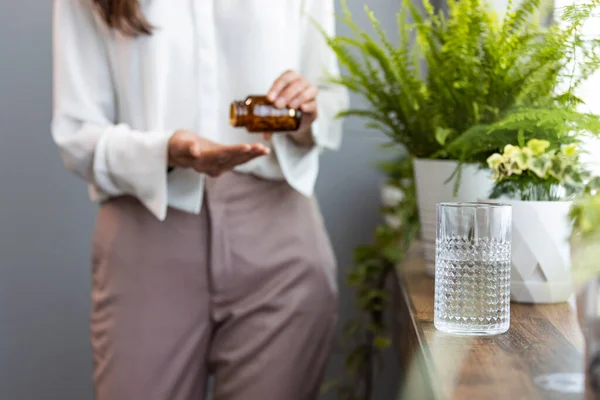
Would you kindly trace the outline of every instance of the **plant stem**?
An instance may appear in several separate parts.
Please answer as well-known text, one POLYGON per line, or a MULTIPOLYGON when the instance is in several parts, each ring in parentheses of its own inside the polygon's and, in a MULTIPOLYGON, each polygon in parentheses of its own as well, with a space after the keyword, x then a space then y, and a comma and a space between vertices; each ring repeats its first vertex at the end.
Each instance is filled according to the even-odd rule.
MULTIPOLYGON (((368 349, 367 362, 365 374, 365 400, 371 400, 373 397, 373 384, 375 377, 375 372, 374 363, 375 365, 374 355, 376 350, 374 345, 376 333, 372 330, 367 331, 367 338, 368 349)), ((384 323, 384 312, 385 306, 381 310, 373 310, 370 315, 370 321, 373 327, 376 327, 378 331, 382 331, 385 328, 384 323)), ((393 269, 393 263, 387 262, 385 267, 378 278, 375 290, 385 290, 386 284, 389 276, 393 269)))

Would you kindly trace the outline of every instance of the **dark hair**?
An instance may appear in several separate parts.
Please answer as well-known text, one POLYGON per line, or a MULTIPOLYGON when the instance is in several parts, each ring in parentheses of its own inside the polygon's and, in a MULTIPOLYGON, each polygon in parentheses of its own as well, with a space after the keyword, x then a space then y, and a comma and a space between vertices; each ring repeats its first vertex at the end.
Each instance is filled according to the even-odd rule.
POLYGON ((142 11, 139 0, 92 0, 98 7, 103 18, 109 27, 114 29, 125 35, 134 37, 141 35, 151 35, 153 27, 145 17, 142 11))

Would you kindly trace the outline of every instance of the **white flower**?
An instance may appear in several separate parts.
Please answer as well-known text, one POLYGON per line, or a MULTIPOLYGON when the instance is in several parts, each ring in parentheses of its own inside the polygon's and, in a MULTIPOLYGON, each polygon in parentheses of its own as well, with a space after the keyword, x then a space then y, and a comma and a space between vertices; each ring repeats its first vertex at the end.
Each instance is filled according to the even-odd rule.
POLYGON ((390 214, 386 214, 388 215, 384 215, 384 220, 387 226, 391 228, 396 230, 401 228, 402 223, 400 218, 397 216, 390 214))
POLYGON ((405 193, 399 188, 391 185, 387 185, 382 188, 381 194, 383 205, 387 207, 395 207, 399 205, 401 201, 405 198, 405 193))
POLYGON ((487 158, 487 163, 489 167, 490 168, 494 170, 498 170, 503 163, 506 162, 506 158, 502 155, 497 153, 493 154, 487 158))
POLYGON ((531 139, 530 139, 527 144, 527 148, 531 149, 533 153, 534 156, 539 156, 543 154, 549 148, 550 144, 551 143, 545 140, 531 139))

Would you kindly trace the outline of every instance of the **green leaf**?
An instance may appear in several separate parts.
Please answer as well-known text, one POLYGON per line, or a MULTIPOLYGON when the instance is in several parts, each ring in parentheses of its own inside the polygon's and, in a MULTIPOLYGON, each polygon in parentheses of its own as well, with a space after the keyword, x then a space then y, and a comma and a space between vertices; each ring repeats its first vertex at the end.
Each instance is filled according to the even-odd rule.
POLYGON ((398 246, 394 246, 386 247, 383 251, 383 255, 389 262, 396 263, 400 261, 401 261, 404 256, 404 251, 401 247, 397 245, 398 246))
POLYGON ((382 350, 391 347, 391 339, 387 337, 381 336, 376 336, 374 340, 374 346, 382 350))
POLYGON ((330 392, 334 389, 338 387, 340 383, 338 379, 329 379, 324 382, 323 383, 320 388, 320 393, 322 394, 326 394, 330 392))
POLYGON ((519 129, 517 135, 517 139, 519 147, 524 148, 525 146, 525 140, 524 131, 523 129, 519 129))
POLYGON ((343 332, 345 336, 352 336, 356 334, 360 329, 362 326, 361 322, 356 320, 354 320, 346 323, 344 327, 343 332))
POLYGON ((359 346, 361 347, 356 348, 350 353, 346 359, 346 367, 349 369, 354 371, 358 369, 365 359, 368 353, 364 346, 359 346))
MULTIPOLYGON (((581 135, 600 135, 600 116, 579 112, 577 105, 583 103, 573 94, 600 65, 600 40, 582 36, 577 27, 592 14, 593 7, 567 7, 565 23, 547 27, 535 22, 542 10, 541 0, 524 0, 508 10, 500 19, 487 2, 479 0, 449 0, 447 13, 437 12, 429 0, 420 4, 404 0, 397 18, 398 35, 388 36, 373 12, 365 10, 373 29, 364 30, 355 23, 346 0, 342 0, 341 22, 349 28, 347 36, 329 37, 321 30, 329 46, 340 62, 343 75, 331 77, 327 83, 343 87, 362 97, 361 109, 343 111, 338 117, 364 119, 366 136, 375 130, 383 133, 400 153, 381 167, 388 181, 401 187, 407 195, 397 207, 385 209, 402 220, 401 230, 378 225, 369 245, 358 247, 354 254, 354 264, 346 274, 357 304, 357 319, 344 330, 347 368, 338 387, 338 398, 346 400, 364 400, 366 371, 372 370, 382 350, 391 344, 380 317, 391 302, 384 286, 386 277, 402 260, 419 227, 412 163, 412 157, 451 159, 464 163, 484 165, 490 155, 503 150, 506 144, 524 146, 530 139, 547 140, 553 150, 580 141, 581 135), (568 66, 578 64, 577 75, 568 66), (568 88, 558 87, 560 83, 568 83, 568 88)), ((525 199, 554 199, 558 180, 554 176, 544 180, 531 171, 521 171, 521 175, 509 177, 494 187, 492 196, 505 195, 525 199)), ((600 187, 600 179, 592 184, 590 177, 570 164, 562 170, 570 184, 565 187, 571 193, 578 193, 586 182, 584 191, 591 197, 600 187)), ((578 221, 576 231, 593 230, 600 222, 600 207, 576 203, 570 217, 578 221)), ((459 167, 452 176, 456 193, 461 179, 459 167)), ((559 176, 560 164, 551 164, 554 175, 559 176)))
POLYGON ((443 146, 446 144, 446 140, 453 132, 453 130, 448 128, 436 127, 435 132, 435 137, 438 143, 443 146))

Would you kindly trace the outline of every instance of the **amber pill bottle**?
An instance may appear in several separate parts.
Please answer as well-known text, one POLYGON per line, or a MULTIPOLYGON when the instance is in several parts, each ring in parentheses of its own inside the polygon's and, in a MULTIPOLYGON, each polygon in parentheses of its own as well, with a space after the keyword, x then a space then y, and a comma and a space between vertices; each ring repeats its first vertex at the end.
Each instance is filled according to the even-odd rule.
POLYGON ((234 101, 230 107, 230 124, 235 127, 244 127, 249 132, 255 133, 270 132, 279 132, 294 131, 299 128, 302 116, 302 111, 298 109, 283 108, 281 109, 276 108, 273 103, 264 96, 249 96, 243 101, 234 101))

